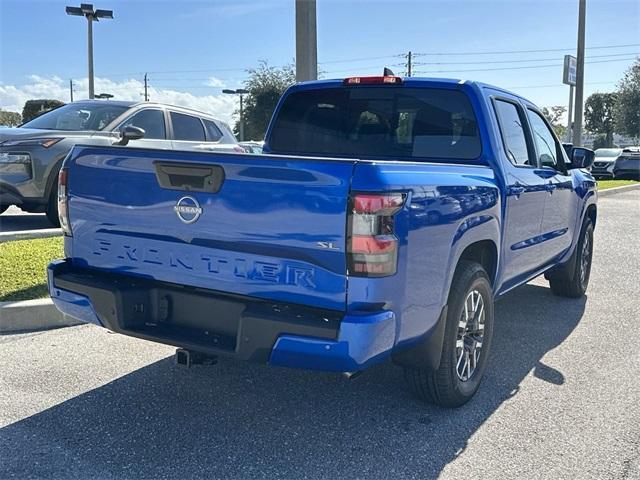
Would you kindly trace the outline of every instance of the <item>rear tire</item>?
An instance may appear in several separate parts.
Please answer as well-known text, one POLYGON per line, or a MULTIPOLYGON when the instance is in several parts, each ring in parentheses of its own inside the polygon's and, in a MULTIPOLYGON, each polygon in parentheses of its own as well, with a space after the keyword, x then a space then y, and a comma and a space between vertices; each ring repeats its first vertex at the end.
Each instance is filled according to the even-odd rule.
POLYGON ((487 273, 479 263, 462 260, 457 267, 449 294, 444 339, 439 368, 436 370, 405 367, 404 372, 410 389, 419 399, 444 407, 458 407, 469 401, 479 388, 486 366, 490 350, 493 331, 494 313, 492 288, 487 273))
POLYGON ((569 265, 573 264, 573 268, 563 268, 547 275, 552 292, 556 295, 571 298, 581 298, 586 292, 590 276, 593 251, 593 234, 594 230, 592 220, 587 217, 584 222, 582 227, 580 236, 571 260, 567 263, 569 265))
POLYGON ((58 213, 57 190, 57 186, 58 185, 54 186, 48 201, 45 213, 48 221, 56 227, 60 226, 58 213))

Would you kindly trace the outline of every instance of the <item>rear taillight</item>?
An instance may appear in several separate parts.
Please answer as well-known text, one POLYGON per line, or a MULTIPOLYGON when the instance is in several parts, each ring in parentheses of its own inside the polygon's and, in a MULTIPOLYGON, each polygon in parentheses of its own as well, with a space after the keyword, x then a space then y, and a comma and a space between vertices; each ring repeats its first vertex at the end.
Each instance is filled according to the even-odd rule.
POLYGON ((348 261, 349 275, 355 276, 378 277, 393 275, 397 270, 398 240, 394 233, 394 215, 401 209, 407 196, 403 193, 367 194, 362 193, 352 196, 350 204, 350 229, 348 241, 348 261))
POLYGON ((71 226, 70 224, 68 212, 68 199, 67 195, 68 191, 68 170, 64 168, 59 171, 57 196, 58 214, 59 222, 64 235, 68 236, 72 236, 71 226))

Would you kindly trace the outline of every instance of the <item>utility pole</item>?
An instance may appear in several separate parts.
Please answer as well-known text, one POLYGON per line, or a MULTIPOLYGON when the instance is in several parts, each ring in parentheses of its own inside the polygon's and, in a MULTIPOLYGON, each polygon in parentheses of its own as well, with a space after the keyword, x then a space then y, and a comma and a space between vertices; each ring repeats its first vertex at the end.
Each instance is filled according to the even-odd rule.
POLYGON ((573 113, 574 88, 574 86, 570 84, 570 92, 568 112, 568 119, 567 126, 566 139, 567 143, 572 143, 573 113))
POLYGON ((584 73, 585 39, 586 0, 579 0, 578 36, 577 43, 577 58, 576 81, 575 104, 575 117, 573 135, 573 146, 582 146, 582 126, 583 122, 584 94, 584 73))
POLYGON ((316 14, 316 0, 295 0, 296 42, 296 81, 299 82, 313 80, 317 80, 317 37, 316 14))
POLYGON ((66 6, 66 12, 68 15, 79 16, 83 16, 87 19, 88 25, 87 35, 88 41, 88 76, 89 98, 94 100, 94 78, 93 55, 93 22, 101 19, 113 19, 113 11, 109 10, 93 9, 93 4, 81 4, 80 7, 74 7, 66 6))
POLYGON ((409 51, 406 57, 407 57, 407 77, 411 77, 412 75, 412 53, 413 52, 409 51))
POLYGON ((243 102, 243 95, 239 93, 240 117, 240 122, 239 129, 240 141, 244 141, 244 123, 243 102))
POLYGON ((144 78, 144 99, 146 103, 148 100, 148 75, 149 74, 145 73, 144 78))
POLYGON ((74 100, 74 96, 73 98, 74 91, 73 80, 71 79, 69 80, 70 96, 70 102, 73 102, 74 100))
POLYGON ((230 89, 225 89, 221 92, 225 94, 237 95, 239 96, 240 104, 240 109, 239 114, 240 112, 239 127, 239 132, 240 142, 244 141, 244 123, 243 100, 243 95, 251 93, 245 89, 238 89, 234 90, 230 89))
POLYGON ((89 99, 94 99, 94 73, 93 50, 93 20, 87 15, 88 25, 88 87, 89 99))

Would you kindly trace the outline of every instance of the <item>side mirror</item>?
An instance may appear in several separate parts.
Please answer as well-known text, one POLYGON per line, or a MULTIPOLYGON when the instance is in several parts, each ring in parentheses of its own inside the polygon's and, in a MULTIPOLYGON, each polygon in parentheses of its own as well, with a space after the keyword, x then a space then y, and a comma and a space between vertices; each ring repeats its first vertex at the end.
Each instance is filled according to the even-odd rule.
POLYGON ((555 162, 553 157, 550 155, 545 153, 541 155, 540 156, 540 162, 542 166, 551 167, 553 168, 555 166, 555 162))
POLYGON ((572 149, 571 156, 572 168, 583 168, 587 169, 592 167, 595 158, 595 154, 593 150, 581 147, 575 147, 572 149))
POLYGON ((121 130, 121 138, 116 144, 123 146, 127 145, 129 141, 133 140, 137 140, 143 138, 145 134, 144 129, 130 125, 128 125, 121 130))

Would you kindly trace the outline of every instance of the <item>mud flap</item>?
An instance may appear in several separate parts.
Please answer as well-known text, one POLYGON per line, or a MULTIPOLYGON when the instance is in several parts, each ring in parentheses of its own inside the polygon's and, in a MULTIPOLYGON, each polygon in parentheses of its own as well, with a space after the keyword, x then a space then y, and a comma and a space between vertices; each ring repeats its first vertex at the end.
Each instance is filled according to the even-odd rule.
POLYGON ((393 362, 401 366, 421 369, 438 370, 441 359, 448 308, 445 304, 443 308, 436 324, 417 344, 407 349, 393 354, 392 356, 393 362))

